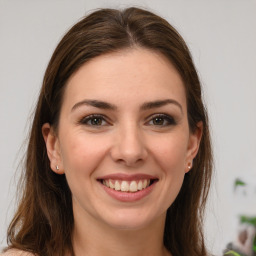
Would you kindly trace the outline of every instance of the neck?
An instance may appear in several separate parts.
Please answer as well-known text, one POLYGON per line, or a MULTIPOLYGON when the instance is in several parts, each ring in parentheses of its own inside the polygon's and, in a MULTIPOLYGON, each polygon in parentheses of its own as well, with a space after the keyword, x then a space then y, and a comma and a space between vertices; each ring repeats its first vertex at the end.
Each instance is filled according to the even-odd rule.
POLYGON ((112 227, 104 223, 100 222, 93 217, 87 214, 85 219, 80 217, 79 214, 74 214, 74 220, 73 243, 74 251, 76 256, 93 256, 97 255, 112 256, 116 255, 129 256, 156 256, 154 255, 165 256, 170 255, 165 248, 163 244, 163 237, 165 221, 165 213, 161 216, 153 223, 151 223, 145 227, 130 230, 118 229, 112 227))

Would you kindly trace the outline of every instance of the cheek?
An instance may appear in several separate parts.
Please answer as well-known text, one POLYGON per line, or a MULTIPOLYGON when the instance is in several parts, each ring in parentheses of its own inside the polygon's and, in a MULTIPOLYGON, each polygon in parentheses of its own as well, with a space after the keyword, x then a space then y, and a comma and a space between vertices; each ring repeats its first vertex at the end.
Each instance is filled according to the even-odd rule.
POLYGON ((106 144, 101 142, 102 140, 97 139, 92 136, 86 136, 79 134, 66 135, 61 146, 61 152, 62 160, 65 172, 77 172, 75 173, 81 172, 87 175, 93 172, 101 161, 106 151, 106 144))
POLYGON ((106 143, 100 143, 100 141, 92 136, 86 136, 80 133, 76 134, 67 134, 63 137, 61 147, 61 151, 62 161, 66 177, 68 183, 73 196, 77 201, 78 203, 82 203, 81 198, 88 202, 92 202, 91 193, 94 188, 92 184, 95 182, 94 178, 95 171, 101 162, 104 157, 106 150, 106 143))
POLYGON ((164 138, 160 140, 158 140, 158 143, 152 143, 158 146, 152 147, 153 156, 154 155, 156 159, 155 159, 165 172, 171 172, 182 171, 184 170, 187 152, 187 137, 185 136, 180 136, 178 135, 174 136, 167 136, 164 138))
POLYGON ((172 204, 178 195, 183 183, 185 174, 186 148, 183 144, 178 143, 174 143, 174 140, 169 143, 164 143, 163 147, 158 147, 156 150, 157 153, 156 158, 157 164, 161 169, 161 180, 163 181, 161 189, 162 190, 161 197, 159 197, 159 202, 162 202, 159 207, 162 211, 166 211, 172 204))

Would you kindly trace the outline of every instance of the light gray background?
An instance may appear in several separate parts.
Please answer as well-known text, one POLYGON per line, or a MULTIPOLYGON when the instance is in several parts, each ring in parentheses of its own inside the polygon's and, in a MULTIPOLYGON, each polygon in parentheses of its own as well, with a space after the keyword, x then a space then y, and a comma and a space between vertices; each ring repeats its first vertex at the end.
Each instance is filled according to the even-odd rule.
POLYGON ((180 31, 190 47, 204 87, 205 100, 208 106, 213 134, 216 173, 208 207, 205 227, 208 246, 213 253, 219 255, 227 242, 234 238, 238 223, 237 214, 244 212, 251 214, 256 213, 256 196, 251 196, 235 195, 233 189, 233 183, 236 177, 240 177, 252 183, 256 181, 256 50, 256 0, 138 0, 134 1, 96 0, 0 0, 0 192, 0 247, 5 245, 5 233, 13 212, 15 201, 15 191, 17 178, 20 171, 18 165, 23 153, 22 146, 25 140, 29 126, 29 117, 33 109, 47 64, 53 51, 64 32, 90 10, 101 7, 110 7, 119 8, 134 5, 148 8, 163 16, 180 31))

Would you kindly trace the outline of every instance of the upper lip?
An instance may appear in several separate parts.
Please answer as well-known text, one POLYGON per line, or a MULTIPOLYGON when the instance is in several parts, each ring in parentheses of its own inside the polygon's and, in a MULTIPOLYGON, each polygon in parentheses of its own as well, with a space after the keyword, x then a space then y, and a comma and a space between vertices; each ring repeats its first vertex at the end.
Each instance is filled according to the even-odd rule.
POLYGON ((118 173, 114 173, 116 174, 111 174, 98 177, 97 180, 105 180, 109 179, 116 180, 123 180, 127 181, 138 180, 142 180, 146 179, 153 180, 159 179, 155 176, 154 176, 146 174, 139 173, 135 174, 130 174, 118 173))

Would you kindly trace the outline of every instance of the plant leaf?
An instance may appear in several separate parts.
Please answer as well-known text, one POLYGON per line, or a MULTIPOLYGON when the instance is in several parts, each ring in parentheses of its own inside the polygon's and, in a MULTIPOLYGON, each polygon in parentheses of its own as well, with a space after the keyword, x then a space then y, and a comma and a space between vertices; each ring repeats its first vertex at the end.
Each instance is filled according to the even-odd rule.
POLYGON ((250 224, 256 227, 256 217, 250 217, 246 216, 242 215, 244 216, 240 216, 240 223, 245 223, 250 224))
POLYGON ((240 179, 238 177, 235 181, 234 186, 235 190, 238 186, 246 186, 246 183, 240 179))
POLYGON ((231 250, 231 251, 226 252, 224 255, 229 255, 232 256, 230 255, 237 256, 242 256, 240 254, 236 252, 231 250))

